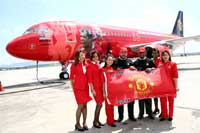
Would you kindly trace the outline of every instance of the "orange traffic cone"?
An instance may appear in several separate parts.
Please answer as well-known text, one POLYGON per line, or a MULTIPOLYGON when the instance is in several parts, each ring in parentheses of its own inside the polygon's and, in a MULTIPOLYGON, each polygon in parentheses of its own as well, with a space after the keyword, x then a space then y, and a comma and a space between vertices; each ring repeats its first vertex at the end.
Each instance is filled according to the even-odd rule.
POLYGON ((3 87, 1 83, 1 80, 0 82, 0 92, 3 91, 3 87))

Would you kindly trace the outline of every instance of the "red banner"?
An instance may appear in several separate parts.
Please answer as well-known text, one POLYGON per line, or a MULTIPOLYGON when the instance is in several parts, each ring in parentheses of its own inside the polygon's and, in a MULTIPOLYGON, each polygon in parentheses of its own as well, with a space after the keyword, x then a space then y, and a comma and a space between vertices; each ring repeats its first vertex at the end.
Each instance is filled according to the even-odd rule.
POLYGON ((107 88, 108 98, 107 100, 113 105, 120 105, 128 103, 136 99, 141 99, 153 97, 172 96, 176 96, 176 91, 171 80, 167 77, 164 68, 161 67, 154 70, 149 73, 147 73, 143 71, 135 71, 127 69, 118 70, 114 72, 107 74, 107 88))

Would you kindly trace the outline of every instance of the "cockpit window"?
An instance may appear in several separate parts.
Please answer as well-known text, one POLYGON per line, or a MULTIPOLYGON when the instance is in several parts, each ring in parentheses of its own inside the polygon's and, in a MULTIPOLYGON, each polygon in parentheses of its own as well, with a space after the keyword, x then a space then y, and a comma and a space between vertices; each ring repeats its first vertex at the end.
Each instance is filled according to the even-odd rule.
POLYGON ((23 33, 25 34, 34 33, 38 33, 38 34, 41 40, 42 39, 47 39, 51 37, 51 33, 49 29, 46 27, 38 27, 36 28, 29 29, 23 33))
POLYGON ((36 29, 30 29, 26 30, 23 34, 23 35, 31 33, 38 33, 34 30, 36 29))
POLYGON ((38 29, 38 33, 41 39, 42 38, 50 38, 50 33, 48 29, 49 28, 43 27, 45 28, 40 28, 38 29))

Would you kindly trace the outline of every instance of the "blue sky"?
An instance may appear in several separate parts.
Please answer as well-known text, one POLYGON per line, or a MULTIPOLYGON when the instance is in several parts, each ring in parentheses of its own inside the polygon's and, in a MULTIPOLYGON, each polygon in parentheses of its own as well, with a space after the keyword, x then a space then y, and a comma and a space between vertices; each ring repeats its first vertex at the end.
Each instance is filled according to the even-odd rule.
MULTIPOLYGON (((199 24, 200 20, 200 15, 198 10, 200 3, 198 0, 2 0, 0 6, 0 18, 0 65, 4 64, 8 64, 25 61, 11 56, 6 52, 5 48, 8 42, 20 35, 29 27, 34 24, 46 21, 57 20, 72 20, 92 24, 100 24, 113 25, 123 27, 127 27, 152 31, 164 33, 171 33, 178 11, 178 10, 182 10, 184 13, 184 36, 196 35, 200 35, 200 28, 199 24)), ((191 42, 186 45, 186 52, 200 52, 200 43, 191 42)), ((184 48, 179 48, 174 52, 182 52, 184 48)))

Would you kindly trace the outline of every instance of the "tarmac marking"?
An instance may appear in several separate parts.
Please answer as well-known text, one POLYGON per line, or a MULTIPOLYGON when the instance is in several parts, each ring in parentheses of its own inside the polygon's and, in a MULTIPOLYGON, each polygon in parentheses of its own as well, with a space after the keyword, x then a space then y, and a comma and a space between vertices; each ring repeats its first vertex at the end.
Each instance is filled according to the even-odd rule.
MULTIPOLYGON (((61 82, 60 80, 60 82, 56 81, 52 82, 48 81, 45 82, 45 81, 42 83, 37 82, 31 83, 29 83, 16 85, 4 87, 5 89, 5 91, 1 92, 0 95, 3 95, 12 94, 25 92, 37 90, 48 88, 59 86, 65 85, 66 84, 65 82, 61 82), (16 88, 19 87, 21 88, 17 90, 12 91, 12 89, 10 92, 10 89, 16 88), (32 86, 37 86, 36 85, 41 87, 31 88, 29 87, 32 86), (20 89, 22 88, 27 88, 28 86, 28 89, 20 89), (7 90, 9 91, 6 91, 7 90)), ((63 88, 66 89, 66 88, 67 87, 63 88)))
POLYGON ((200 111, 200 109, 187 107, 179 106, 174 106, 177 108, 189 110, 200 111))

